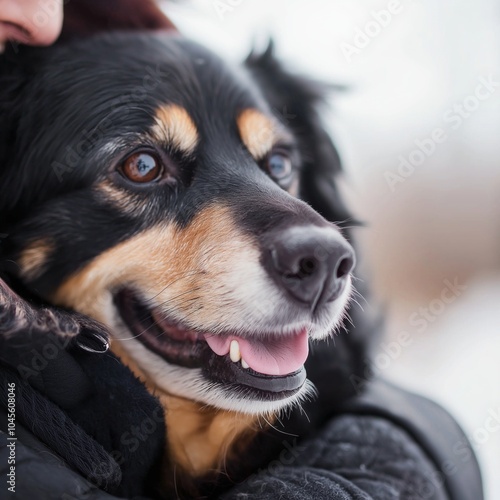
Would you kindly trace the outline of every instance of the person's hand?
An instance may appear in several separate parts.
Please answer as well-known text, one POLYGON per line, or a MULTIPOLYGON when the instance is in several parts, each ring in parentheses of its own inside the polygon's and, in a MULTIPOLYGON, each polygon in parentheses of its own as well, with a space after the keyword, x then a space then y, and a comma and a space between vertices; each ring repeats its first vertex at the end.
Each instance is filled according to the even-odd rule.
POLYGON ((50 45, 56 40, 60 33, 63 19, 63 0, 0 0, 0 52, 6 42, 11 41, 31 45, 50 45))

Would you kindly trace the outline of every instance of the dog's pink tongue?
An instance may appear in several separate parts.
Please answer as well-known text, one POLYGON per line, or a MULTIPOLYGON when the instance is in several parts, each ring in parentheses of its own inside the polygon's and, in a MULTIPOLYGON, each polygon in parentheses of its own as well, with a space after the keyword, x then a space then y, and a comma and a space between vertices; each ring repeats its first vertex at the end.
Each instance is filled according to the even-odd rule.
POLYGON ((299 334, 269 339, 248 339, 235 336, 205 335, 205 339, 212 350, 218 355, 223 356, 229 353, 231 341, 234 340, 238 341, 242 358, 256 372, 267 375, 286 375, 294 372, 300 369, 304 363, 308 355, 308 339, 307 330, 303 329, 299 334))

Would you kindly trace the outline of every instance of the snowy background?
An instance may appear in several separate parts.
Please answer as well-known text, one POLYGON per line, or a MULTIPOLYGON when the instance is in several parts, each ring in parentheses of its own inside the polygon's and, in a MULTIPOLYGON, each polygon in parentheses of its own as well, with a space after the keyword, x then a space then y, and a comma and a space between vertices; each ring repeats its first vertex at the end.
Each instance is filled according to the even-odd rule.
POLYGON ((369 223, 358 234, 361 250, 377 299, 388 309, 387 336, 380 344, 374 366, 381 374, 440 402, 455 415, 472 441, 482 464, 488 500, 500 500, 500 421, 500 380, 500 84, 500 40, 500 2, 489 0, 299 0, 194 0, 177 4, 167 4, 164 9, 184 33, 233 60, 242 60, 252 47, 263 47, 271 35, 276 41, 279 56, 293 69, 321 79, 348 85, 351 90, 332 96, 332 108, 324 114, 342 156, 346 171, 344 193, 356 215, 369 223), (408 161, 413 167, 400 167, 408 161))

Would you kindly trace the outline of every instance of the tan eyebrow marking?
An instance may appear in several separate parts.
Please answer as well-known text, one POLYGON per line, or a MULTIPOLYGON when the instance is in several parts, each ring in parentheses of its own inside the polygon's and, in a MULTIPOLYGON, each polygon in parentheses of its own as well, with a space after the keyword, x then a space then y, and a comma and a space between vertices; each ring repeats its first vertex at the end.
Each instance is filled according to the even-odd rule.
POLYGON ((241 112, 237 119, 237 124, 241 139, 251 154, 256 159, 260 159, 264 157, 280 139, 287 137, 278 122, 274 119, 253 108, 249 108, 241 112))
POLYGON ((155 123, 151 129, 151 133, 154 138, 162 144, 168 145, 172 145, 177 148, 183 153, 192 154, 197 146, 198 140, 198 132, 194 123, 190 116, 185 109, 177 105, 170 104, 160 106, 155 113, 155 123))

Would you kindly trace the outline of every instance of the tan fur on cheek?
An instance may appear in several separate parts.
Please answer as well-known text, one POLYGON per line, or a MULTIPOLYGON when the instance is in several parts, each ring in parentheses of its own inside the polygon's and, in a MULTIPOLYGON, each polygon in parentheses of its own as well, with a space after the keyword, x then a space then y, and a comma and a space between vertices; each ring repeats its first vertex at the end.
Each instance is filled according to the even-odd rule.
MULTIPOLYGON (((169 314, 192 327, 212 329, 224 321, 221 306, 227 306, 234 289, 242 284, 238 281, 238 268, 244 269, 250 264, 258 267, 259 252, 250 238, 243 235, 236 227, 227 208, 214 205, 199 213, 187 228, 179 229, 172 223, 156 226, 139 234, 101 254, 83 269, 67 279, 51 297, 54 303, 75 309, 91 316, 109 325, 113 323, 111 301, 111 292, 121 287, 130 286, 143 293, 145 299, 154 299, 158 303, 168 304, 169 314)), ((241 312, 235 307, 225 307, 227 314, 237 315, 241 312)))
POLYGON ((46 238, 41 239, 33 242, 22 251, 18 261, 21 271, 21 275, 24 279, 31 280, 35 279, 42 274, 49 258, 55 249, 54 243, 50 240, 46 238))
POLYGON ((115 289, 128 284, 142 285, 145 289, 155 283, 166 275, 175 273, 175 265, 168 262, 161 254, 167 255, 176 247, 173 242, 175 231, 173 224, 168 224, 162 227, 155 227, 116 246, 101 254, 82 270, 76 273, 63 283, 56 291, 51 298, 55 304, 73 308, 109 325, 111 319, 108 315, 111 302, 111 294, 115 289))
POLYGON ((128 191, 119 188, 108 181, 103 181, 96 186, 95 188, 100 198, 104 199, 104 200, 117 208, 124 213, 135 215, 141 214, 139 213, 148 207, 145 202, 138 198, 128 191))

